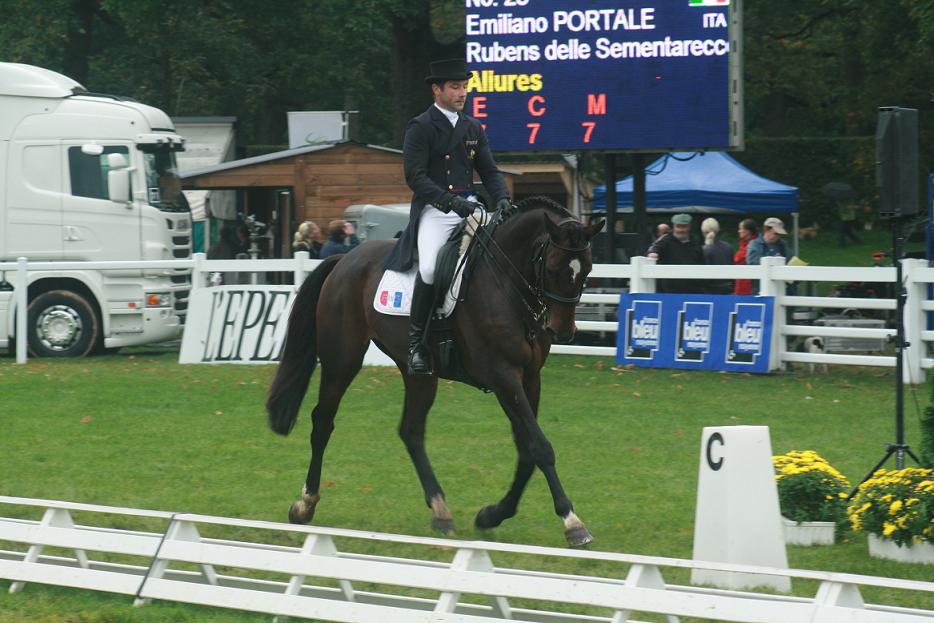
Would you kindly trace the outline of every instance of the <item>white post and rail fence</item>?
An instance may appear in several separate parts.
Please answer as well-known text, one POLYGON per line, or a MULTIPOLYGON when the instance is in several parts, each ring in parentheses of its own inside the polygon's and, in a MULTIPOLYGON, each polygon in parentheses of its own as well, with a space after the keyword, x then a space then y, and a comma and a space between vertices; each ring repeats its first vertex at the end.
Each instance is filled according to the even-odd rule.
POLYGON ((916 603, 934 593, 934 583, 904 579, 515 544, 398 535, 220 517, 0 496, 0 577, 10 582, 11 593, 34 583, 121 594, 142 606, 154 599, 317 620, 362 623, 387 621, 462 623, 500 621, 620 623, 634 622, 633 613, 656 613, 670 623, 678 623, 679 617, 744 623, 931 623, 934 611, 891 604, 893 594, 903 594, 902 603, 916 603), (750 574, 794 583, 805 596, 762 591, 724 589, 686 583, 686 575, 695 573, 750 574), (880 588, 887 603, 867 603, 862 592, 880 588), (540 570, 564 560, 577 570, 573 573, 540 570))
MULTIPOLYGON (((658 265, 648 257, 634 257, 630 264, 595 264, 590 276, 592 282, 600 280, 600 287, 586 289, 578 309, 578 331, 602 335, 605 341, 618 331, 616 316, 620 292, 653 293, 659 280, 670 279, 727 280, 750 279, 758 282, 760 294, 773 297, 775 305, 769 370, 778 370, 788 363, 830 364, 895 367, 895 357, 884 345, 895 335, 895 329, 886 327, 883 320, 864 316, 892 314, 896 308, 895 298, 866 298, 788 294, 787 284, 796 283, 798 292, 814 292, 821 283, 873 283, 897 292, 895 267, 786 266, 781 258, 765 258, 758 266, 696 266, 658 265), (823 352, 797 352, 793 348, 799 337, 821 336, 829 347, 823 352)), ((0 272, 17 274, 17 284, 29 283, 29 272, 53 270, 64 273, 70 270, 167 270, 188 269, 192 271, 192 289, 211 287, 208 275, 214 273, 291 273, 293 283, 301 283, 320 261, 308 259, 307 253, 298 253, 294 258, 263 260, 208 260, 203 253, 186 260, 119 262, 31 262, 22 257, 16 262, 0 263, 0 272)), ((907 384, 924 382, 925 371, 934 366, 928 347, 934 340, 934 330, 928 330, 927 316, 934 311, 934 302, 928 298, 929 285, 934 284, 934 269, 924 260, 903 260, 903 286, 906 292, 904 323, 907 346, 904 350, 904 379, 907 384)), ((616 346, 553 345, 552 353, 615 357, 616 346)), ((15 309, 26 309, 27 289, 16 287, 13 296, 15 309)), ((16 314, 15 334, 26 334, 26 314, 16 314)), ((17 363, 26 362, 26 340, 17 340, 17 363)))

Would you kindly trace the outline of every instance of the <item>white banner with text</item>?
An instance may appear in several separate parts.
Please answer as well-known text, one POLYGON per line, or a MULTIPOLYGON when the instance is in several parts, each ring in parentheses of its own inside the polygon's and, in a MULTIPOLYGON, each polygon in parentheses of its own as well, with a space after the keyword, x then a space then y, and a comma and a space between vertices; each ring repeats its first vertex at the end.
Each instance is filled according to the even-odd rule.
POLYGON ((227 363, 256 364, 273 363, 279 360, 284 343, 289 313, 294 297, 293 286, 247 285, 230 285, 192 290, 179 359, 179 363, 227 363))

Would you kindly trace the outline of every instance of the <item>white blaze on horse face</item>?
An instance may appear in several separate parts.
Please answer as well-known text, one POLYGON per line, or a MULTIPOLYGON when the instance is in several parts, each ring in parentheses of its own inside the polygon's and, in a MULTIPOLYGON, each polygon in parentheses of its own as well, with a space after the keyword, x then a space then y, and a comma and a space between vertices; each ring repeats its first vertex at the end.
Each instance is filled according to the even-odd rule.
POLYGON ((570 266, 572 272, 571 281, 573 283, 575 283, 577 277, 581 270, 581 264, 578 258, 574 258, 569 264, 569 268, 570 266))

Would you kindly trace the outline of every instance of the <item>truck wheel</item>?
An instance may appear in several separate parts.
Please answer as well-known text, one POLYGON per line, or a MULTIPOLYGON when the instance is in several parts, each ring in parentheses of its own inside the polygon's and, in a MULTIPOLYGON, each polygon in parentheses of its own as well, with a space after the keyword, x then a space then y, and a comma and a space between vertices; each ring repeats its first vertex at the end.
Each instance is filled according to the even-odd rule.
POLYGON ((33 356, 44 357, 83 357, 91 352, 100 339, 100 322, 92 306, 80 295, 66 290, 53 290, 39 295, 28 306, 28 343, 30 352, 33 356))

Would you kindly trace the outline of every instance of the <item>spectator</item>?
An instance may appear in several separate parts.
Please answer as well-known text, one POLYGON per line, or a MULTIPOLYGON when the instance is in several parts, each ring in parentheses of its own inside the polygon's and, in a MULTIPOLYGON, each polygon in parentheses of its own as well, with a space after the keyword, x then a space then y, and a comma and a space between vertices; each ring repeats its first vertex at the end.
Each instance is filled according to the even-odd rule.
POLYGON ((666 223, 659 223, 655 229, 655 238, 656 240, 660 238, 664 235, 670 232, 670 226, 666 223))
POLYGON ((311 259, 318 259, 321 251, 322 245, 320 241, 320 228, 312 221, 304 221, 298 228, 294 236, 292 247, 293 254, 302 251, 308 252, 311 259))
POLYGON ((862 240, 855 232, 855 228, 857 223, 856 214, 856 204, 851 200, 840 200, 837 205, 838 219, 838 232, 839 236, 838 243, 840 247, 847 247, 847 238, 851 239, 855 244, 862 244, 862 240))
POLYGON ((337 219, 330 222, 328 230, 329 235, 329 239, 321 248, 319 255, 319 259, 324 259, 330 256, 348 252, 360 243, 352 223, 337 219))
POLYGON ((222 226, 219 231, 218 239, 209 249, 207 253, 207 259, 235 259, 237 254, 245 252, 246 249, 238 227, 236 223, 231 221, 226 221, 222 226))
MULTIPOLYGON (((731 265, 733 261, 733 254, 732 249, 728 243, 718 239, 720 227, 718 221, 712 217, 704 220, 701 225, 701 232, 705 239, 703 250, 705 263, 709 265, 731 265)), ((730 294, 733 290, 733 280, 714 279, 707 282, 708 291, 712 294, 730 294)))
MULTIPOLYGON (((762 257, 782 257, 787 261, 791 256, 788 248, 781 236, 787 234, 782 221, 774 216, 764 220, 762 236, 750 242, 747 248, 747 265, 759 265, 762 257)), ((758 295, 758 286, 753 292, 758 295)))
MULTIPOLYGON (((747 265, 747 249, 750 242, 758 238, 758 226, 753 219, 744 219, 738 226, 739 246, 733 257, 733 264, 743 265, 747 265)), ((737 279, 735 285, 734 293, 738 295, 751 295, 753 290, 752 285, 752 280, 746 279, 737 279)))
POLYGON ((747 248, 747 265, 759 265, 762 257, 782 257, 787 261, 791 256, 787 246, 781 236, 787 234, 782 221, 774 216, 764 220, 762 236, 750 242, 747 248))
MULTIPOLYGON (((700 245, 690 237, 690 226, 693 218, 688 214, 677 214, 671 218, 673 230, 655 241, 648 250, 648 257, 657 260, 658 264, 683 265, 704 265, 704 255, 700 245)), ((678 293, 698 293, 704 290, 702 281, 689 279, 665 279, 658 282, 657 292, 678 293)))

